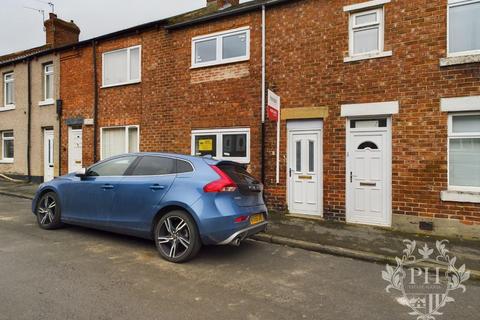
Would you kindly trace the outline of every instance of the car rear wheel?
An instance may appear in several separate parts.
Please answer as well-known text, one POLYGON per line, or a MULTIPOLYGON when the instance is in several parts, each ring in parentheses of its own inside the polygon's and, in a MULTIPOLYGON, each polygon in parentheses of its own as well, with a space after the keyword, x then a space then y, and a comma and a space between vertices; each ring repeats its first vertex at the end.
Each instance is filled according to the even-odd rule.
POLYGON ((155 230, 155 241, 157 249, 162 257, 170 262, 179 263, 187 261, 193 258, 198 252, 201 246, 201 242, 195 222, 185 211, 176 210, 167 213, 158 221, 155 230))
POLYGON ((40 199, 37 204, 36 211, 37 221, 40 227, 43 229, 49 230, 56 229, 62 226, 61 219, 61 210, 56 193, 52 192, 48 192, 43 195, 40 199))

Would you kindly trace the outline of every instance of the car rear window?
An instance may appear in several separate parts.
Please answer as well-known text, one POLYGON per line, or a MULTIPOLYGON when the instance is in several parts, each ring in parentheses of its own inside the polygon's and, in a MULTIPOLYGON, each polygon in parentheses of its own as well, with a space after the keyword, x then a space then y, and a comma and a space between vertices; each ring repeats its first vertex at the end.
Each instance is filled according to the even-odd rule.
POLYGON ((243 166, 230 164, 219 164, 218 167, 224 172, 237 184, 257 184, 260 182, 250 174, 243 166))

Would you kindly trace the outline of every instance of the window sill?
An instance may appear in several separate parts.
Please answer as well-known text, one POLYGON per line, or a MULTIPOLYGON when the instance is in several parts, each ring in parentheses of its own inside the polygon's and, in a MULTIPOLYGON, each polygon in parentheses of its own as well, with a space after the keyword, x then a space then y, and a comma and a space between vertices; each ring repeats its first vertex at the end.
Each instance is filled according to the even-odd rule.
POLYGON ((480 62, 480 54, 473 54, 475 55, 470 55, 451 57, 441 58, 440 61, 440 66, 443 67, 458 65, 472 63, 476 63, 480 62))
POLYGON ((134 84, 138 84, 141 83, 141 80, 136 80, 134 81, 128 82, 116 84, 106 85, 102 85, 101 88, 102 89, 117 87, 121 86, 125 86, 134 84))
POLYGON ((14 162, 14 160, 12 159, 0 159, 0 164, 13 164, 14 162))
POLYGON ((480 203, 480 192, 467 192, 459 191, 445 190, 447 191, 442 191, 440 196, 442 201, 453 202, 461 202, 476 203, 480 203))
POLYGON ((45 106, 54 105, 55 101, 52 99, 47 100, 41 101, 37 104, 40 106, 45 106))
POLYGON ((364 60, 381 58, 393 56, 393 52, 391 51, 384 51, 384 52, 369 54, 353 56, 345 57, 344 59, 344 63, 359 61, 364 60))
POLYGON ((13 110, 15 109, 15 105, 6 105, 8 106, 0 107, 0 112, 6 111, 13 110))
POLYGON ((245 57, 236 59, 220 61, 217 61, 208 63, 193 65, 189 68, 192 69, 206 68, 209 67, 218 66, 236 63, 240 62, 244 62, 250 60, 250 57, 245 57))

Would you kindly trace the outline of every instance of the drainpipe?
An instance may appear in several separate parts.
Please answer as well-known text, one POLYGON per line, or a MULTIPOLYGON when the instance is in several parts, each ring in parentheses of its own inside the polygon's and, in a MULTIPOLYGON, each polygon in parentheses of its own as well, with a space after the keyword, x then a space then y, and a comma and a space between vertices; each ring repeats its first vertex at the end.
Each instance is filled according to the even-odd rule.
POLYGON ((28 100, 27 123, 27 168, 28 182, 31 182, 32 178, 31 173, 31 111, 32 107, 31 88, 31 59, 27 60, 27 90, 28 100))
POLYGON ((262 183, 265 184, 265 111, 266 89, 266 54, 265 50, 266 44, 266 30, 265 5, 262 5, 262 66, 262 74, 261 93, 262 97, 261 98, 261 118, 262 122, 261 127, 261 174, 262 183))
POLYGON ((93 74, 93 86, 94 94, 93 117, 94 126, 93 139, 93 163, 97 162, 98 158, 97 151, 97 136, 98 126, 97 122, 98 118, 98 96, 97 83, 97 79, 96 50, 96 43, 93 39, 92 44, 92 52, 93 74))

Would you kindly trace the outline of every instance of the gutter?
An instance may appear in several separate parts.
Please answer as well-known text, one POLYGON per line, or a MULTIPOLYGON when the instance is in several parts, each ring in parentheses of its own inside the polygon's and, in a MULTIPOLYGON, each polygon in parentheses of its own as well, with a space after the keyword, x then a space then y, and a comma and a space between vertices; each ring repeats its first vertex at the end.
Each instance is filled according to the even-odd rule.
POLYGON ((262 45, 261 43, 262 51, 262 59, 261 63, 262 65, 261 96, 261 182, 265 185, 265 150, 265 133, 266 129, 265 124, 265 119, 266 81, 266 18, 265 5, 262 5, 262 45))
POLYGON ((32 178, 31 173, 31 113, 32 109, 31 86, 31 59, 27 59, 27 93, 28 97, 27 124, 27 172, 28 180, 30 183, 32 178))
POLYGON ((97 146, 98 126, 97 122, 98 118, 98 100, 97 77, 97 66, 96 51, 97 53, 96 46, 96 42, 94 39, 92 42, 92 52, 93 74, 93 86, 94 94, 93 117, 94 121, 93 144, 93 157, 94 163, 98 161, 97 146))

